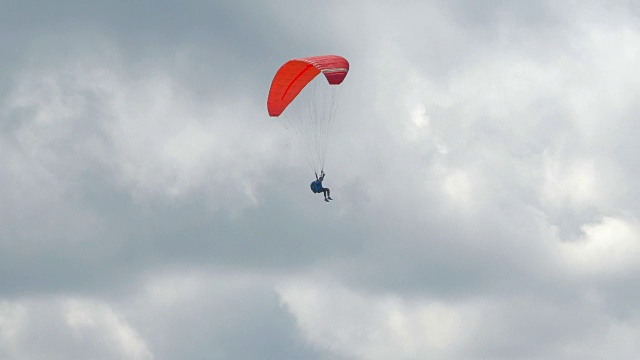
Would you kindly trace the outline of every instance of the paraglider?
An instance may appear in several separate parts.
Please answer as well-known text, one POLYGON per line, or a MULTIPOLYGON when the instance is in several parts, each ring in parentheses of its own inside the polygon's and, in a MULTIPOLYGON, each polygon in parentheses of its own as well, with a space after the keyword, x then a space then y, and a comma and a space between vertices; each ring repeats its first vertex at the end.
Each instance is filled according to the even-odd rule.
POLYGON ((310 185, 312 192, 317 193, 322 193, 324 194, 325 202, 330 202, 328 201, 333 200, 330 196, 330 191, 328 188, 324 188, 322 183, 326 174, 322 170, 321 172, 321 176, 318 178, 316 173, 316 180, 311 183, 310 185))
POLYGON ((320 182, 320 187, 314 190, 314 184, 311 189, 315 193, 323 193, 327 202, 331 200, 328 189, 322 187, 322 182, 324 175, 325 158, 334 122, 341 84, 349 71, 349 63, 345 58, 335 55, 326 55, 292 59, 283 64, 273 78, 268 97, 267 106, 269 115, 280 120, 288 131, 292 133, 300 151, 304 154, 308 164, 316 176, 316 182, 320 182), (321 72, 324 76, 318 77, 321 72))

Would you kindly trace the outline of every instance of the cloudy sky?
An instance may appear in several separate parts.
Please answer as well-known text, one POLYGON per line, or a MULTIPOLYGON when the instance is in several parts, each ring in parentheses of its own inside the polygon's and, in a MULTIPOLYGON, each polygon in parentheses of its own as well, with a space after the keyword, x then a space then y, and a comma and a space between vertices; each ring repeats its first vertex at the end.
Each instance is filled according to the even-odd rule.
POLYGON ((74 359, 136 360, 213 359, 385 360, 390 359, 637 359, 640 352, 640 84, 640 6, 634 1, 435 0, 431 1, 191 1, 179 5, 172 1, 4 1, 0 5, 0 356, 7 360, 74 359), (350 60, 351 69, 344 83, 325 170, 334 201, 328 204, 308 190, 313 176, 285 129, 266 114, 266 97, 274 72, 289 58, 336 53, 350 60))

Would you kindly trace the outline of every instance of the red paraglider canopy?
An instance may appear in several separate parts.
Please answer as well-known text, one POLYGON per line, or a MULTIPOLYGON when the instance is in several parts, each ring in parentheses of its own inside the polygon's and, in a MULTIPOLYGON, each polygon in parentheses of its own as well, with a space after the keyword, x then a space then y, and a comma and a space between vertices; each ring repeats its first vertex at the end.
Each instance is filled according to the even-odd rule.
POLYGON ((267 104, 269 115, 273 117, 279 116, 309 82, 322 72, 330 85, 340 85, 346 76, 349 69, 349 63, 345 58, 334 55, 325 55, 294 59, 287 62, 280 68, 273 79, 269 93, 267 104))

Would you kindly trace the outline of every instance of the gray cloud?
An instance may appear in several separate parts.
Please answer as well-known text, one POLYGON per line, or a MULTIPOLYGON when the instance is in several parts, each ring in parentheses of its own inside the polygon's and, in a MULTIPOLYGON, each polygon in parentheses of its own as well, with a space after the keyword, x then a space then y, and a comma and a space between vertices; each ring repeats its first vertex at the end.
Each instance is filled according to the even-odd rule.
POLYGON ((637 97, 639 89, 637 8, 625 2, 572 4, 522 1, 369 3, 313 3, 281 2, 248 6, 231 2, 175 4, 43 4, 9 3, 1 14, 0 150, 4 154, 0 182, 0 354, 10 359, 87 357, 129 359, 201 358, 408 359, 435 357, 446 359, 575 359, 634 358, 638 333, 637 290, 640 226, 638 218, 637 97), (264 110, 272 74, 290 57, 338 52, 350 60, 352 68, 345 82, 327 166, 327 184, 336 200, 328 205, 306 190, 311 178, 286 133, 264 110))

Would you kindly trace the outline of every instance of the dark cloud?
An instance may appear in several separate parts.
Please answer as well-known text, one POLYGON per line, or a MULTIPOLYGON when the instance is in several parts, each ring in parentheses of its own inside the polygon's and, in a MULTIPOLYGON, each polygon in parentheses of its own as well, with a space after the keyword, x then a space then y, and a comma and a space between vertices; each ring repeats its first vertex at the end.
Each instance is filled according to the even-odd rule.
POLYGON ((610 350, 627 359, 638 349, 632 339, 639 333, 634 287, 638 274, 639 236, 636 146, 638 30, 630 3, 574 5, 531 1, 499 1, 384 4, 275 2, 249 5, 220 1, 209 3, 138 2, 126 4, 66 2, 62 4, 9 2, 0 15, 2 51, 0 55, 0 151, 5 154, 0 182, 0 354, 12 358, 98 357, 130 359, 207 358, 377 359, 382 358, 606 358, 610 350), (285 132, 264 110, 272 74, 290 57, 328 53, 343 54, 353 66, 343 86, 338 117, 326 171, 334 202, 326 204, 307 190, 311 179, 285 132), (58 335, 43 342, 44 332, 58 335))

